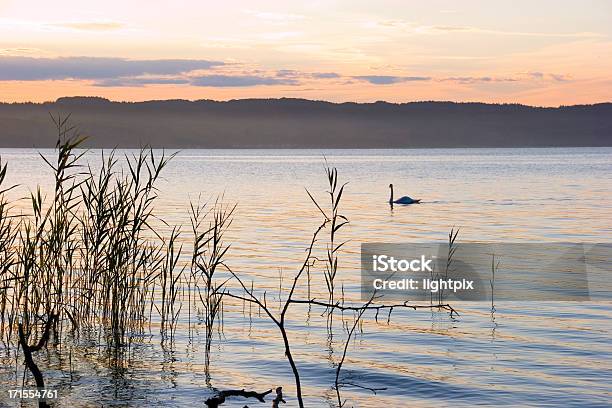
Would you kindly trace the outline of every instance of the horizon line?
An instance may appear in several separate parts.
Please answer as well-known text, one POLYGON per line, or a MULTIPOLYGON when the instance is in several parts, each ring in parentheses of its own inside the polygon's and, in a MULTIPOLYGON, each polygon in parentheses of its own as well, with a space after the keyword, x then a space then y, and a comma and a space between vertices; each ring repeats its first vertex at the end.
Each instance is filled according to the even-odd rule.
POLYGON ((244 98, 220 99, 193 99, 179 98, 157 99, 145 99, 136 101, 122 100, 114 100, 100 96, 75 95, 73 96, 63 96, 52 100, 37 102, 33 101, 13 102, 0 100, 0 104, 9 105, 40 105, 57 103, 63 100, 71 100, 86 99, 103 101, 109 103, 132 104, 159 102, 175 102, 179 101, 192 103, 203 102, 226 103, 242 101, 272 101, 289 100, 315 102, 336 105, 352 104, 355 105, 372 105, 376 104, 401 105, 431 103, 464 104, 497 105, 495 106, 519 106, 533 108, 548 108, 556 109, 566 107, 592 106, 612 104, 612 101, 565 105, 532 105, 516 102, 489 102, 466 100, 468 101, 438 100, 419 100, 400 102, 393 102, 382 100, 378 100, 370 102, 344 101, 340 102, 321 99, 315 99, 292 97, 278 97, 244 98))

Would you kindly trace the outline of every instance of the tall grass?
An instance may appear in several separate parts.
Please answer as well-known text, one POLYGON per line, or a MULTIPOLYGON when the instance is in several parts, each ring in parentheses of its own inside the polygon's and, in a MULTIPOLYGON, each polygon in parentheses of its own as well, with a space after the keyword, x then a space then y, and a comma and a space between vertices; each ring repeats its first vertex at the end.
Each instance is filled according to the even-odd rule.
POLYGON ((215 324, 222 310, 223 290, 224 283, 216 280, 216 276, 221 269, 229 270, 225 262, 225 256, 230 247, 224 240, 224 234, 230 226, 236 206, 228 206, 218 199, 209 208, 204 204, 191 205, 191 212, 190 216, 193 239, 193 248, 191 262, 191 278, 190 282, 197 291, 198 296, 204 308, 205 338, 205 361, 206 375, 209 376, 210 352, 215 324))
MULTIPOLYGON (((308 190, 306 190, 311 200, 319 210, 328 224, 329 222, 329 238, 326 249, 325 267, 323 274, 328 294, 328 303, 335 304, 336 286, 336 281, 338 270, 338 251, 346 244, 346 240, 338 244, 337 236, 339 231, 350 222, 344 215, 340 214, 339 206, 345 187, 348 183, 339 184, 338 173, 336 167, 331 167, 326 163, 325 170, 328 184, 329 206, 327 212, 323 209, 308 190)), ((333 309, 328 309, 329 323, 330 325, 333 309)), ((310 273, 309 264, 307 266, 307 272, 310 273)))
POLYGON ((7 165, 0 162, 0 336, 7 345, 16 344, 15 338, 21 332, 24 344, 40 344, 36 339, 51 331, 60 346, 65 328, 77 335, 85 329, 102 333, 107 347, 118 349, 129 343, 132 337, 151 327, 154 313, 159 314, 162 335, 173 335, 181 308, 182 272, 178 265, 183 247, 177 242, 181 231, 176 227, 166 236, 150 226, 157 193, 156 184, 170 157, 157 157, 152 150, 144 149, 135 154, 124 157, 125 165, 120 167, 115 152, 102 156, 102 165, 97 169, 82 164, 85 150, 81 149, 84 139, 68 123, 68 117, 58 117, 53 119, 58 133, 54 159, 40 155, 53 175, 54 185, 49 198, 37 187, 24 202, 11 202, 6 194, 16 186, 5 186, 7 165), (19 212, 15 209, 29 203, 29 210, 19 212))

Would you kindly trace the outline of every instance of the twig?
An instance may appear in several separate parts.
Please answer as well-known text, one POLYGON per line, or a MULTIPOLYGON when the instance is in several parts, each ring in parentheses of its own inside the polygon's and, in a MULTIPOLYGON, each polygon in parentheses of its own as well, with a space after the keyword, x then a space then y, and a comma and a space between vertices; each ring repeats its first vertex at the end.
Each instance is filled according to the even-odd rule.
POLYGON ((374 292, 368 301, 358 312, 353 325, 348 334, 343 350, 342 356, 340 361, 337 366, 336 370, 335 379, 335 385, 338 404, 339 407, 343 407, 346 401, 342 402, 340 394, 339 378, 341 369, 344 363, 350 342, 355 329, 359 323, 363 315, 374 299, 376 295, 376 292, 374 292))
POLYGON ((295 379, 297 400, 300 408, 304 407, 302 396, 299 372, 291 352, 289 340, 285 326, 285 317, 300 278, 309 265, 315 243, 320 232, 327 224, 329 220, 325 219, 313 234, 310 244, 307 249, 305 259, 300 269, 295 276, 292 285, 279 317, 273 314, 267 305, 264 292, 263 302, 253 292, 253 288, 249 289, 235 272, 229 268, 227 268, 232 275, 238 282, 248 297, 238 296, 225 291, 224 290, 223 295, 249 302, 258 305, 275 324, 278 328, 282 337, 285 349, 285 355, 291 367, 295 379))
POLYGON ((378 391, 383 391, 389 389, 386 387, 381 387, 377 388, 369 387, 354 383, 345 381, 338 385, 343 386, 347 385, 366 390, 372 392, 376 396, 378 391))

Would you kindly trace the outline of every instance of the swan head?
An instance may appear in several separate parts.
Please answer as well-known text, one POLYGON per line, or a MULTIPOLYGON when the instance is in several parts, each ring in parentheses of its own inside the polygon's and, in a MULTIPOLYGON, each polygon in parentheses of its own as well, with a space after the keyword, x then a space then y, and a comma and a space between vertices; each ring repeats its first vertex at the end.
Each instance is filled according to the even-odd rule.
POLYGON ((393 188, 393 184, 389 184, 389 188, 393 188))

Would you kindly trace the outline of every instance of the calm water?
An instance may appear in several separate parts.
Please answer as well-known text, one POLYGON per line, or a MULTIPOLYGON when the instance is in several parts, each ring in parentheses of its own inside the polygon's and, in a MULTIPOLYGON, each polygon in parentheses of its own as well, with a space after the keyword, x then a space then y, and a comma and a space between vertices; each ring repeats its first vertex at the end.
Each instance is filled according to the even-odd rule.
MULTIPOLYGON (((285 289, 301 262, 307 243, 320 218, 304 189, 325 200, 324 155, 338 170, 342 180, 348 181, 341 212, 351 220, 341 237, 350 240, 340 258, 340 277, 349 298, 357 298, 359 278, 359 244, 364 241, 403 242, 444 241, 451 227, 460 227, 459 241, 544 242, 548 241, 609 242, 612 234, 612 148, 570 149, 344 150, 327 151, 305 150, 188 150, 179 153, 165 171, 156 212, 170 224, 183 224, 187 234, 189 201, 223 195, 226 202, 239 204, 228 240, 232 243, 227 264, 262 291, 267 290, 272 301, 278 293, 280 275, 285 289), (424 200, 419 206, 388 208, 388 183, 394 183, 397 195, 408 195, 424 200)), ((518 406, 612 406, 612 302, 510 304, 499 304, 493 316, 489 305, 476 303, 456 304, 461 316, 454 319, 443 313, 395 311, 389 324, 367 317, 362 332, 351 345, 344 369, 351 382, 371 388, 386 388, 375 395, 360 387, 345 387, 342 395, 355 407, 406 406, 471 406, 476 404, 518 406)), ((183 315, 173 347, 161 347, 156 331, 131 347, 129 366, 120 371, 108 369, 107 360, 96 351, 95 343, 74 345, 70 351, 72 373, 67 369, 68 350, 59 355, 39 353, 51 386, 60 389, 60 406, 131 405, 136 406, 201 404, 211 393, 204 376, 204 327, 199 325, 193 337, 186 334, 187 317, 183 315)), ((224 332, 214 341, 210 385, 219 389, 238 388, 267 389, 283 385, 289 406, 295 406, 293 379, 274 325, 234 303, 224 314, 224 332)), ((291 338, 308 406, 333 406, 335 397, 332 387, 336 362, 345 338, 340 328, 330 339, 319 311, 295 308, 290 315, 291 338)), ((50 174, 34 150, 0 149, 2 160, 9 163, 8 181, 24 185, 12 194, 20 198, 37 185, 50 186, 50 174)), ((21 383, 21 370, 15 373, 15 357, 4 358, 0 387, 14 388, 21 383)), ((95 167, 99 151, 85 157, 95 167)), ((313 292, 323 293, 322 279, 313 292)), ((243 406, 246 401, 234 401, 234 406, 243 406)), ((249 406, 264 406, 249 400, 249 406)))

